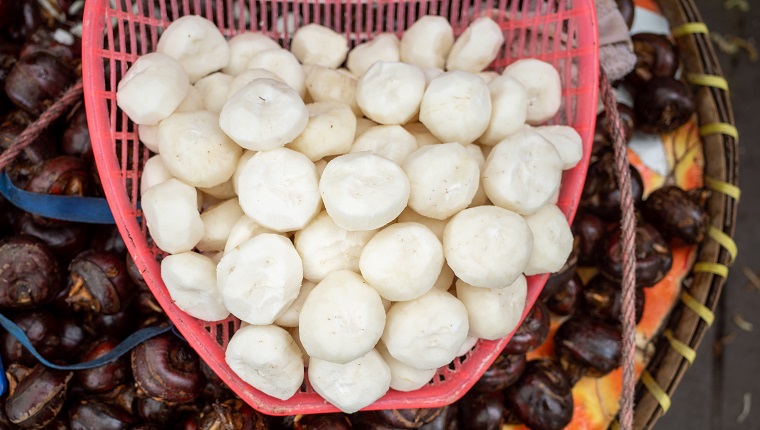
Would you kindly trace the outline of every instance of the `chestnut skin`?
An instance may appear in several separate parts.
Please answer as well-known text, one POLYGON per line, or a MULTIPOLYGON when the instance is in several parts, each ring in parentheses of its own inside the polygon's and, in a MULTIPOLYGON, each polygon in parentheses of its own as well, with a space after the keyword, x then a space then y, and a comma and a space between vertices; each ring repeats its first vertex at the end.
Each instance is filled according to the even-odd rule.
POLYGON ((18 60, 6 78, 5 91, 9 99, 18 107, 36 116, 40 115, 57 98, 69 87, 74 84, 76 77, 75 71, 57 57, 47 52, 41 51, 31 54, 18 60))
POLYGON ((38 364, 15 383, 11 382, 11 388, 5 403, 5 411, 9 420, 14 424, 23 428, 39 428, 51 423, 56 417, 63 406, 66 399, 66 392, 73 373, 69 371, 63 371, 46 368, 42 364, 38 364))
POLYGON ((515 417, 532 429, 557 430, 565 428, 573 418, 574 404, 571 390, 572 386, 568 376, 559 364, 552 360, 544 358, 529 361, 523 374, 519 380, 504 391, 505 402, 515 417))
POLYGON ((459 424, 461 429, 466 430, 500 430, 505 423, 506 410, 503 397, 500 392, 486 393, 471 391, 462 398, 459 403, 459 424))
MULTIPOLYGON (((92 393, 104 393, 113 390, 118 386, 126 382, 129 377, 129 364, 128 357, 123 356, 114 361, 95 368, 77 371, 76 375, 76 379, 78 386, 92 393)), ((113 350, 119 344, 118 340, 105 338, 91 344, 90 346, 80 358, 79 362, 87 362, 98 358, 113 350)))
POLYGON ((517 381, 525 369, 526 361, 526 357, 524 354, 520 355, 510 355, 501 353, 486 371, 479 379, 474 386, 473 389, 480 392, 495 392, 500 391, 517 381))
POLYGON ((134 287, 131 282, 122 258, 109 252, 88 250, 77 255, 70 263, 69 268, 72 285, 66 300, 75 310, 89 310, 106 315, 115 315, 127 307, 133 298, 134 294, 134 287))

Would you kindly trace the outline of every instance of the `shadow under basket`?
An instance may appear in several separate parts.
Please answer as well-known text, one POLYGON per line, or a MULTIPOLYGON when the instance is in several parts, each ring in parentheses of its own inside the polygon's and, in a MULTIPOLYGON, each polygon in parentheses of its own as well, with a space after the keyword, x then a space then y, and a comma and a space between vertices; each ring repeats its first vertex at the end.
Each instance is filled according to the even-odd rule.
MULTIPOLYGON (((334 412, 338 410, 314 392, 307 382, 292 398, 282 401, 263 394, 240 379, 225 363, 224 348, 240 322, 233 318, 217 323, 209 323, 190 317, 174 305, 160 276, 160 252, 150 245, 148 232, 138 209, 141 168, 152 153, 139 142, 135 126, 117 106, 115 93, 118 82, 138 56, 153 51, 163 29, 173 20, 188 14, 202 15, 214 21, 227 38, 248 30, 262 32, 288 47, 294 31, 307 23, 319 23, 345 35, 351 47, 385 31, 400 36, 419 16, 439 14, 450 21, 457 36, 476 18, 486 16, 493 18, 503 31, 506 43, 488 69, 498 71, 517 59, 531 57, 549 62, 559 70, 563 85, 562 108, 549 123, 573 126, 581 135, 584 145, 584 158, 576 168, 564 172, 558 205, 570 222, 575 214, 588 166, 597 105, 599 56, 594 4, 591 0, 488 1, 384 0, 371 2, 322 0, 266 1, 220 0, 213 1, 91 0, 86 3, 83 42, 83 69, 87 115, 95 158, 104 189, 119 229, 136 264, 159 303, 189 343, 230 388, 255 409, 269 414, 280 415, 334 412)), ((437 407, 454 402, 474 384, 508 342, 509 337, 496 341, 479 341, 471 351, 440 369, 429 384, 413 392, 390 391, 366 409, 437 407)), ((529 277, 527 312, 537 298, 546 280, 546 275, 529 277)))

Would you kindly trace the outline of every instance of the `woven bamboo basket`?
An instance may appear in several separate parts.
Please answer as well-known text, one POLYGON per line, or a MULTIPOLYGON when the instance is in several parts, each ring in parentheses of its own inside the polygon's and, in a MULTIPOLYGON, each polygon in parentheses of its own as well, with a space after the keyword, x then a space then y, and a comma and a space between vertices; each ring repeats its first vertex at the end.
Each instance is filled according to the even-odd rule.
POLYGON ((662 336, 654 342, 656 351, 637 387, 634 429, 651 429, 670 406, 670 397, 675 391, 693 359, 694 354, 713 320, 713 312, 716 307, 736 249, 733 239, 739 198, 738 177, 738 134, 734 125, 734 118, 726 81, 723 77, 711 40, 697 8, 692 0, 658 0, 659 7, 670 24, 672 33, 680 50, 684 78, 691 84, 697 104, 699 131, 703 143, 705 185, 713 191, 706 205, 713 230, 697 251, 696 263, 688 280, 683 286, 683 295, 673 310, 666 326, 672 333, 671 337, 662 336))

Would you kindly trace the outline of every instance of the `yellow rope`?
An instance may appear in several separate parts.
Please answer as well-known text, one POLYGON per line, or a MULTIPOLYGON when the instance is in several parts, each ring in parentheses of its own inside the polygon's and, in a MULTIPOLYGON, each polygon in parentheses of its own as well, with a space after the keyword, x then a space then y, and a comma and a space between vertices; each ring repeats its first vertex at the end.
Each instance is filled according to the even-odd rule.
POLYGON ((712 226, 708 230, 708 236, 717 242, 727 250, 730 256, 729 265, 736 259, 738 252, 738 248, 734 240, 728 235, 724 232, 712 226))
POLYGON ((688 82, 698 85, 717 88, 727 92, 729 92, 729 88, 727 80, 724 77, 716 75, 698 74, 687 74, 686 78, 688 82))
POLYGON ((667 412, 671 405, 671 400, 667 393, 663 390, 649 372, 645 370, 641 376, 641 380, 644 385, 650 393, 657 401, 665 413, 667 412))
POLYGON ((694 265, 693 272, 711 273, 724 278, 728 278, 728 271, 729 271, 727 266, 719 263, 707 262, 699 262, 694 265))
POLYGON ((740 188, 738 186, 706 176, 704 179, 705 184, 708 188, 712 190, 726 195, 736 200, 740 200, 741 192, 740 188))
POLYGON ((682 291, 681 300, 685 306, 686 306, 701 318, 709 327, 713 324, 715 317, 714 313, 702 303, 698 301, 686 291, 682 291))
POLYGON ((727 123, 722 122, 713 123, 704 125, 699 128, 699 133, 701 137, 714 134, 723 134, 734 138, 738 140, 738 129, 734 125, 727 123))
POLYGON ((686 23, 673 28, 671 32, 674 37, 680 37, 693 34, 709 34, 707 25, 701 22, 693 22, 689 23, 686 23))
POLYGON ((677 339, 674 335, 672 331, 668 329, 662 334, 667 338, 672 349, 682 356, 691 364, 693 364, 697 354, 695 350, 690 347, 685 343, 677 339))

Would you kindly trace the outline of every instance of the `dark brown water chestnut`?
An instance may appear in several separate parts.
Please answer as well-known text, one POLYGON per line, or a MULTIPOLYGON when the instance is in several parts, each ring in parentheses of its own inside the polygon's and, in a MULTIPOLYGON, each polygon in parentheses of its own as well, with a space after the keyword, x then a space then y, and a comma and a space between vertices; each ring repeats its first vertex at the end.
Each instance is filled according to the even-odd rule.
MULTIPOLYGON (((619 221, 621 213, 620 207, 621 195, 615 170, 615 161, 613 152, 606 152, 589 166, 586 180, 581 199, 581 207, 607 221, 614 222, 619 221)), ((632 195, 634 205, 639 206, 643 193, 643 181, 637 169, 632 164, 629 168, 631 177, 632 195)))
POLYGON ((19 59, 9 73, 5 83, 5 90, 8 97, 16 106, 36 116, 40 115, 58 97, 69 87, 75 83, 76 75, 68 65, 50 53, 44 52, 37 52, 19 59))
POLYGON ((138 328, 138 324, 143 321, 139 318, 134 318, 137 313, 135 303, 131 302, 128 306, 124 307, 117 313, 108 315, 97 312, 86 312, 83 317, 83 327, 91 333, 96 333, 117 338, 122 338, 127 336, 138 328))
MULTIPOLYGON (((610 121, 605 112, 602 112, 597 115, 597 119, 595 128, 594 141, 596 148, 593 152, 599 155, 601 149, 607 149, 611 148, 614 141, 614 138, 610 129, 610 121)), ((617 107, 623 127, 623 137, 625 144, 629 143, 636 128, 636 115, 634 109, 626 104, 618 102, 617 107)))
MULTIPOLYGON (((111 391, 120 385, 126 382, 130 375, 128 356, 123 356, 114 361, 95 368, 77 371, 76 376, 77 385, 87 391, 94 393, 103 393, 111 391)), ((87 362, 98 358, 110 352, 120 343, 114 339, 105 338, 92 343, 79 360, 81 362, 87 362)))
POLYGON ((652 79, 661 77, 670 78, 674 77, 679 66, 679 55, 677 47, 671 41, 667 35, 645 32, 632 35, 632 40, 634 49, 637 59, 635 67, 626 78, 626 82, 636 90, 652 79))
POLYGON ((18 235, 0 241, 0 296, 0 308, 7 309, 31 309, 51 301, 60 291, 60 281, 59 268, 56 258, 47 246, 42 242, 30 236, 18 235))
POLYGON ((521 378, 514 384, 506 389, 504 393, 506 404, 517 418, 531 429, 538 430, 556 430, 563 429, 572 419, 574 407, 570 379, 559 364, 547 358, 529 361, 521 378))
POLYGON ((574 277, 564 284, 563 284, 559 290, 545 300, 545 304, 550 311, 556 315, 565 316, 572 314, 576 309, 581 299, 581 294, 584 289, 583 283, 577 273, 576 273, 574 277))
POLYGON ((506 410, 502 394, 497 392, 491 393, 484 393, 472 391, 467 394, 458 402, 459 406, 459 417, 458 419, 460 428, 464 430, 500 430, 505 423, 505 416, 506 410))
POLYGON ((70 276, 72 284, 66 300, 75 310, 89 310, 107 315, 112 315, 118 313, 128 306, 133 297, 134 290, 121 258, 109 252, 86 251, 74 257, 69 266, 70 276))
POLYGON ((524 354, 540 346, 545 340, 548 335, 550 328, 550 317, 549 312, 544 303, 540 301, 536 302, 503 350, 503 354, 518 355, 524 354))
POLYGON ((126 257, 127 251, 126 244, 125 244, 117 227, 112 225, 101 225, 96 227, 90 226, 93 232, 92 239, 90 246, 92 250, 112 253, 122 258, 126 257))
MULTIPOLYGON (((17 380, 12 377, 9 381, 9 393, 5 403, 5 411, 9 420, 18 427, 25 428, 42 428, 53 421, 63 406, 66 399, 66 391, 73 374, 71 372, 48 369, 39 363, 21 378, 17 380)), ((12 376, 14 372, 8 372, 12 376)))
POLYGON ((617 5, 619 10, 625 21, 628 28, 630 29, 633 23, 635 13, 634 0, 616 0, 617 5))
POLYGON ((16 220, 16 228, 19 233, 34 237, 45 243, 54 254, 63 260, 68 260, 88 248, 90 244, 90 230, 93 228, 87 224, 61 221, 38 223, 39 218, 29 213, 22 213, 16 220))
POLYGON ((688 87, 682 82, 673 78, 663 77, 657 77, 650 80, 637 91, 634 104, 636 112, 636 118, 639 129, 645 133, 660 134, 674 131, 689 120, 695 112, 696 106, 692 95, 688 87))
POLYGON ((650 223, 657 227, 658 231, 668 240, 677 240, 685 244, 697 244, 704 240, 709 224, 709 218, 705 209, 683 189, 674 185, 668 185, 653 191, 644 202, 641 209, 643 217, 650 223))
POLYGON ((501 353, 476 383, 472 389, 482 392, 493 392, 500 391, 517 381, 525 369, 526 359, 526 355, 512 355, 501 353))
POLYGON ((95 400, 83 400, 72 406, 69 412, 69 423, 71 430, 128 430, 136 423, 136 419, 131 415, 125 411, 115 406, 95 400))
POLYGON ((198 397, 205 382, 200 369, 198 355, 185 343, 170 333, 155 337, 139 345, 131 353, 133 376, 138 386, 149 396, 159 400, 178 403, 189 402, 198 397))
POLYGON ((118 407, 130 414, 134 415, 136 412, 136 404, 138 396, 138 391, 132 381, 119 386, 108 392, 98 395, 97 398, 101 401, 118 407))
POLYGON ((333 413, 331 414, 324 414, 302 415, 296 416, 293 421, 293 425, 291 428, 295 430, 345 430, 354 428, 352 423, 345 414, 337 413, 333 413))
POLYGON ((622 333, 618 325, 612 325, 585 315, 576 314, 562 323, 555 334, 554 339, 554 347, 555 353, 573 384, 583 376, 598 377, 606 375, 620 365, 622 356, 622 333))
POLYGON ((31 192, 58 195, 81 196, 87 195, 89 191, 91 178, 86 165, 80 158, 69 156, 59 156, 46 161, 40 168, 31 178, 28 183, 26 190, 31 192))
POLYGON ((10 0, 10 19, 7 26, 0 28, 0 31, 4 31, 14 43, 22 44, 43 22, 38 3, 32 0, 10 0))
POLYGON ((410 409, 393 409, 362 412, 361 423, 357 428, 378 429, 417 429, 423 425, 430 422, 436 418, 442 411, 438 408, 414 408, 410 409))
POLYGON ((139 417, 148 422, 155 424, 168 424, 175 416, 175 410, 174 405, 163 401, 157 400, 147 396, 143 395, 136 397, 135 403, 135 412, 139 417))
POLYGON ((597 216, 587 211, 583 211, 577 215, 573 223, 572 228, 578 248, 578 261, 580 266, 592 266, 596 265, 599 245, 609 229, 613 224, 603 220, 597 216))
POLYGON ((541 291, 539 298, 544 301, 550 296, 554 294, 561 289, 563 285, 574 277, 578 267, 580 248, 580 242, 576 237, 571 252, 562 268, 558 272, 552 273, 541 291))
POLYGON ((458 413, 458 403, 454 403, 440 408, 441 412, 430 422, 420 427, 419 430, 459 430, 458 413))
MULTIPOLYGON (((636 280, 637 285, 643 287, 653 286, 665 277, 672 265, 672 255, 670 247, 655 227, 645 222, 637 222, 635 238, 636 280)), ((623 268, 622 231, 618 225, 606 235, 599 249, 598 268, 603 275, 616 282, 622 282, 623 268)))
MULTIPOLYGON (((57 145, 51 133, 45 130, 34 141, 20 152, 15 159, 10 162, 6 168, 9 175, 13 181, 14 185, 20 188, 25 188, 30 178, 43 162, 58 155, 57 145)), ((26 124, 17 124, 6 122, 0 125, 0 150, 5 150, 11 146, 22 132, 26 129, 26 124)))
POLYGON ((86 112, 83 105, 80 105, 70 118, 66 129, 63 134, 62 145, 62 150, 65 154, 79 157, 89 163, 93 163, 93 155, 92 148, 88 126, 86 112))
MULTIPOLYGON (((31 343, 43 357, 50 359, 56 358, 57 349, 59 342, 57 330, 57 318, 49 312, 41 311, 33 311, 20 313, 10 316, 11 320, 24 332, 31 343)), ((0 336, 0 345, 3 362, 8 363, 16 363, 32 367, 37 361, 17 339, 6 331, 1 331, 0 336)))
POLYGON ((27 39, 25 43, 21 48, 20 57, 25 57, 38 52, 46 52, 74 67, 81 59, 81 40, 70 32, 63 26, 55 25, 57 26, 45 26, 37 28, 27 39))
MULTIPOLYGON (((622 288, 620 283, 611 280, 601 275, 595 275, 583 289, 580 301, 580 308, 583 313, 597 319, 613 324, 619 323, 622 313, 622 288)), ((640 322, 643 315, 646 295, 642 289, 637 288, 635 295, 635 305, 636 323, 640 322)))
MULTIPOLYGON (((260 413, 256 411, 239 399, 230 399, 220 403, 214 402, 206 406, 202 412, 202 416, 199 427, 200 430, 215 430, 219 429, 240 430, 265 430, 269 428, 266 418, 260 413)), ((334 427, 308 427, 311 428, 336 428, 334 427)))

